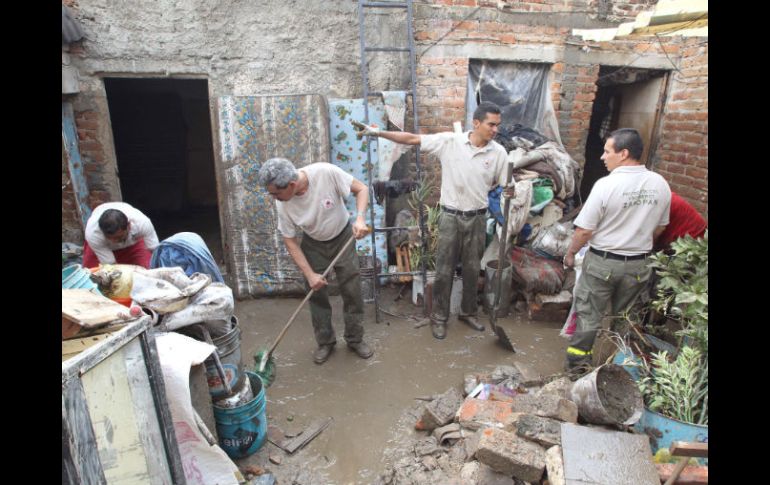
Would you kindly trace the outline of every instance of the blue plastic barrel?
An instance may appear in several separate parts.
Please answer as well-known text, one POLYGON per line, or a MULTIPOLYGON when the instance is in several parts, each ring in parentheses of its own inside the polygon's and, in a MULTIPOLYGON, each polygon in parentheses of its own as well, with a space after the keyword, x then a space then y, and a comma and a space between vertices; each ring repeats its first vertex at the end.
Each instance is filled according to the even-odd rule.
POLYGON ((93 282, 90 277, 91 275, 90 271, 75 263, 74 265, 70 265, 62 269, 62 288, 67 289, 87 289, 99 294, 101 294, 96 283, 93 282))
POLYGON ((265 394, 261 379, 253 372, 245 371, 246 375, 250 381, 254 397, 250 402, 234 408, 225 408, 215 405, 213 406, 217 432, 219 436, 220 447, 233 459, 245 457, 253 454, 263 445, 267 435, 266 408, 266 401, 265 394))

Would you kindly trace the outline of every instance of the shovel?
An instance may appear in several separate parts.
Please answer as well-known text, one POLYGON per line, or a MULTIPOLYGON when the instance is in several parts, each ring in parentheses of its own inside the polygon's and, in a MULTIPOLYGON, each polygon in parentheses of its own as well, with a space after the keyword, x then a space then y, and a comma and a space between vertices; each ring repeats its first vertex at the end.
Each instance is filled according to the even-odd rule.
MULTIPOLYGON (((504 330, 496 325, 497 314, 499 306, 502 290, 502 277, 503 271, 507 237, 508 219, 510 207, 510 198, 505 197, 503 216, 504 219, 500 241, 500 245, 498 261, 498 269, 496 275, 496 287, 494 305, 490 314, 490 325, 497 336, 500 344, 505 348, 515 353, 515 350, 504 330)), ((507 163, 506 187, 511 184, 512 178, 513 164, 507 163)))
MULTIPOLYGON (((290 326, 304 305, 315 291, 312 287, 303 300, 296 309, 268 351, 261 351, 255 356, 255 360, 258 360, 259 365, 255 373, 260 377, 267 387, 272 381, 274 377, 274 365, 271 360, 273 352, 284 336, 290 326), (270 360, 272 365, 267 365, 270 360)), ((355 235, 351 237, 335 257, 321 276, 325 278, 337 262, 342 255, 355 240, 355 235)))

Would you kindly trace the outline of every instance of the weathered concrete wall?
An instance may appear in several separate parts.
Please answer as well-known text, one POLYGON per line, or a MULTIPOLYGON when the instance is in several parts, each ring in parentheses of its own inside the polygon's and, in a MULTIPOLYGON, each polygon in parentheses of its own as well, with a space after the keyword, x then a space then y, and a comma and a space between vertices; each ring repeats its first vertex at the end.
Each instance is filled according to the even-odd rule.
MULTIPOLYGON (((78 128, 82 128, 81 140, 92 204, 120 198, 113 143, 106 99, 102 78, 111 76, 204 78, 208 80, 212 106, 221 95, 266 95, 319 93, 329 97, 353 98, 362 95, 357 2, 350 0, 309 1, 293 0, 272 0, 256 2, 245 0, 225 0, 214 2, 203 0, 174 1, 170 0, 81 0, 67 3, 86 33, 86 39, 71 47, 73 65, 79 69, 81 92, 74 101, 78 128)), ((405 10, 370 10, 366 15, 367 41, 374 46, 406 46, 405 10)), ((370 54, 370 87, 375 90, 402 89, 408 86, 409 72, 406 54, 370 54)))

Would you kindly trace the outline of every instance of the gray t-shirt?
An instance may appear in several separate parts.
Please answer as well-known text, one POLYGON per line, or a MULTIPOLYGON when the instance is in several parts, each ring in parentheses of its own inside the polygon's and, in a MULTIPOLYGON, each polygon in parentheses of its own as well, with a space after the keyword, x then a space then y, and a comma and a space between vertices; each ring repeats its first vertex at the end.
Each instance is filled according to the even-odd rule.
POLYGON ((598 180, 593 187, 580 213, 573 224, 579 227, 593 231, 589 244, 594 248, 628 256, 650 252, 652 248, 654 231, 657 226, 668 225, 671 194, 669 186, 663 177, 656 173, 647 170, 645 166, 618 166, 608 175, 598 180))
POLYGON ((283 237, 292 238, 297 236, 297 228, 311 238, 318 241, 327 241, 340 234, 349 221, 350 215, 346 208, 344 200, 350 193, 354 177, 331 163, 319 162, 304 167, 298 170, 305 173, 309 183, 308 189, 303 195, 296 195, 288 201, 276 201, 276 205, 278 217, 278 228, 283 237))

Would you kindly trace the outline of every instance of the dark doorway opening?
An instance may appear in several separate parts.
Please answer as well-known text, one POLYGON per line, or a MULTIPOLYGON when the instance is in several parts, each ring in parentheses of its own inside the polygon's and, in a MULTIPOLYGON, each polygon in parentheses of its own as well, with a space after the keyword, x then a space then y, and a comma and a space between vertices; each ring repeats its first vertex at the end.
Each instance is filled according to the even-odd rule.
POLYGON ((109 108, 123 200, 145 213, 152 220, 160 241, 178 232, 194 232, 202 237, 223 272, 225 268, 222 248, 207 81, 187 79, 104 78, 109 108))
POLYGON ((659 114, 665 96, 666 76, 669 71, 608 66, 601 66, 597 82, 598 88, 594 101, 586 144, 584 173, 580 189, 581 200, 586 200, 595 182, 608 173, 601 158, 607 136, 614 130, 620 128, 635 128, 640 132, 645 146, 641 162, 646 164, 654 152, 659 114))

